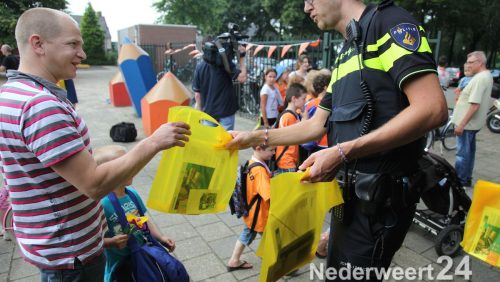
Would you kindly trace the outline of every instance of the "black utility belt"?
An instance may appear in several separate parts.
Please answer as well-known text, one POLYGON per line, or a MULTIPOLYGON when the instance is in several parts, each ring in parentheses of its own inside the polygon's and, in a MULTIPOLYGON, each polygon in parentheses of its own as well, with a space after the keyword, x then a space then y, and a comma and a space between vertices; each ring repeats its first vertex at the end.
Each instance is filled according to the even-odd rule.
POLYGON ((418 198, 414 194, 412 190, 411 178, 406 176, 395 176, 395 174, 381 173, 365 173, 357 171, 352 173, 350 172, 346 175, 344 171, 340 171, 337 175, 337 180, 342 190, 345 203, 353 202, 360 206, 361 211, 367 215, 374 215, 382 209, 387 208, 399 209, 415 203, 418 198))

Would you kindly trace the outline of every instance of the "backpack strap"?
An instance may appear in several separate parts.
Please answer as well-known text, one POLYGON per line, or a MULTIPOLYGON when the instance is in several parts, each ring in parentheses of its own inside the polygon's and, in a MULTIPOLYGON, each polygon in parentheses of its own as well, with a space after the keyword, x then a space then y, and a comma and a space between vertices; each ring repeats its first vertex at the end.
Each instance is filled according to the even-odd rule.
MULTIPOLYGON (((277 127, 275 128, 279 128, 279 124, 282 117, 285 113, 289 113, 293 114, 296 119, 299 120, 299 117, 294 111, 287 109, 286 110, 282 112, 279 116, 277 120, 277 127)), ((277 164, 281 159, 286 151, 289 149, 289 145, 286 145, 280 155, 276 158, 275 162, 277 167, 277 164)))
MULTIPOLYGON (((258 194, 254 196, 251 201, 248 205, 249 210, 252 208, 255 203, 256 203, 256 207, 250 230, 254 230, 258 219, 258 215, 259 215, 262 198, 259 194, 258 194)), ((264 167, 264 165, 259 162, 255 162, 250 165, 249 165, 247 169, 247 173, 250 173, 251 169, 258 166, 264 167)))
MULTIPOLYGON (((111 191, 107 196, 113 207, 118 218, 118 220, 123 230, 127 230, 129 226, 126 216, 123 209, 119 203, 119 201, 115 193, 111 191)), ((138 210, 140 215, 143 216, 144 212, 139 204, 138 200, 134 193, 129 190, 125 188, 126 193, 133 202, 138 210)), ((136 239, 134 235, 129 236, 128 245, 133 249, 139 247, 136 239)), ((149 230, 146 223, 146 230, 144 231, 145 235, 149 235, 149 230)))

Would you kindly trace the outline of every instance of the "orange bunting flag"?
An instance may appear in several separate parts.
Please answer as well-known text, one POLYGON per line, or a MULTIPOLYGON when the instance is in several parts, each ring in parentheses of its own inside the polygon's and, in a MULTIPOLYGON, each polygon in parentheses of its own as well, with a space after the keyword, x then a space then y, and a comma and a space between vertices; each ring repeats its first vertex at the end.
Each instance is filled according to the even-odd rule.
POLYGON ((309 46, 314 47, 318 47, 319 46, 321 41, 320 40, 319 38, 318 40, 317 40, 313 42, 311 42, 309 46))
POLYGON ((255 46, 254 44, 248 43, 247 42, 246 50, 244 51, 248 52, 251 48, 255 46))
POLYGON ((298 54, 299 56, 304 52, 311 42, 303 42, 305 43, 301 43, 299 49, 298 54))
POLYGON ((194 48, 197 46, 194 44, 190 44, 182 48, 182 50, 185 50, 189 48, 194 48))
POLYGON ((292 46, 293 45, 287 45, 283 46, 283 48, 281 54, 281 58, 283 58, 288 51, 292 46))
POLYGON ((184 49, 178 49, 174 50, 171 54, 171 55, 176 54, 182 51, 184 49))
POLYGON ((268 52, 268 58, 271 58, 272 55, 277 48, 277 46, 273 45, 274 46, 270 46, 268 52))
POLYGON ((190 53, 189 51, 189 55, 194 57, 195 56, 201 53, 200 52, 200 51, 196 49, 194 51, 193 49, 190 53))
POLYGON ((254 56, 257 56, 255 55, 265 47, 262 45, 258 45, 254 52, 254 56))

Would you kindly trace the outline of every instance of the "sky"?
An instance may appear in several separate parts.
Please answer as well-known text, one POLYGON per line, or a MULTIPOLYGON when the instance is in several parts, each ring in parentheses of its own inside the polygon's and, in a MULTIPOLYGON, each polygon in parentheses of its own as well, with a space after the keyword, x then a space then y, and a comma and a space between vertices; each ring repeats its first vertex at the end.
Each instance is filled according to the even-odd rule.
POLYGON ((89 1, 95 11, 100 11, 105 18, 107 24, 111 34, 112 41, 117 41, 118 39, 117 31, 137 24, 153 24, 160 15, 152 6, 152 3, 156 0, 143 0, 139 1, 135 0, 67 0, 68 4, 67 9, 71 14, 78 15, 83 15, 89 1))

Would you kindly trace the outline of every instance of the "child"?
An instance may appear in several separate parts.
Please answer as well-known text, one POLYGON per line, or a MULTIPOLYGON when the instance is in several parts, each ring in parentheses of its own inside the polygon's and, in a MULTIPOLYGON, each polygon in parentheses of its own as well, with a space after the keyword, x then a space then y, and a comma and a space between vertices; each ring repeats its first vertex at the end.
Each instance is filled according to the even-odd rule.
POLYGON ((457 102, 460 95, 463 90, 468 84, 472 78, 472 76, 468 64, 464 64, 464 74, 465 76, 461 78, 458 84, 458 87, 454 90, 455 94, 455 103, 457 102))
MULTIPOLYGON (((286 100, 286 90, 288 85, 287 83, 289 72, 290 72, 288 68, 284 66, 278 65, 276 68, 277 73, 276 82, 277 85, 283 102, 284 101, 286 100)), ((283 106, 279 106, 278 108, 279 112, 281 112, 286 108, 283 106)))
MULTIPOLYGON (((296 112, 303 109, 305 103, 306 93, 306 89, 302 84, 289 84, 286 94, 287 109, 281 114, 279 121, 279 127, 287 127, 300 121, 300 119, 296 112)), ((288 145, 286 146, 277 146, 276 153, 276 162, 277 168, 275 175, 286 172, 294 172, 297 170, 299 158, 299 145, 288 145)))
POLYGON ((241 255, 245 247, 250 245, 256 237, 257 233, 262 235, 267 222, 270 204, 270 183, 271 173, 265 162, 270 160, 275 153, 275 147, 260 145, 252 148, 255 150, 249 163, 249 165, 258 161, 263 166, 255 166, 248 172, 246 181, 247 187, 247 203, 249 203, 254 197, 258 195, 262 198, 255 226, 253 230, 250 229, 253 223, 255 212, 256 214, 256 204, 253 205, 249 212, 248 216, 243 218, 245 225, 242 233, 236 243, 231 257, 228 262, 227 269, 229 272, 242 269, 249 269, 253 267, 253 265, 245 261, 240 260, 241 255))
MULTIPOLYGON (((105 281, 111 281, 111 274, 125 257, 131 253, 127 245, 128 235, 123 232, 116 213, 110 200, 105 196, 101 201, 105 214, 108 225, 108 230, 105 234, 104 243, 106 259, 105 274, 105 281)), ((126 193, 125 189, 130 190, 136 196, 143 211, 147 211, 141 199, 136 190, 131 187, 132 179, 128 179, 130 180, 114 190, 121 206, 124 210, 125 214, 132 214, 139 217, 138 209, 126 193)), ((94 157, 98 165, 123 156, 127 152, 124 147, 116 145, 112 145, 99 148, 94 152, 94 157)), ((172 252, 175 248, 175 242, 168 237, 162 234, 152 221, 148 220, 147 227, 150 231, 152 236, 165 246, 172 252)), ((133 233, 140 243, 144 243, 140 230, 136 229, 133 233)))
MULTIPOLYGON (((310 73, 308 76, 309 85, 308 90, 313 93, 314 98, 306 102, 305 107, 305 112, 309 118, 315 114, 316 110, 324 96, 326 95, 326 91, 330 81, 331 76, 331 72, 327 69, 323 69, 314 73, 310 73)), ((327 141, 327 135, 325 134, 320 140, 316 141, 309 142, 302 145, 302 146, 309 151, 309 155, 315 152, 328 146, 327 141)))
POLYGON ((265 72, 265 82, 261 90, 260 95, 261 121, 262 126, 268 128, 274 124, 279 114, 278 110, 278 106, 283 104, 280 93, 276 85, 276 78, 277 74, 276 70, 272 68, 268 68, 265 72))

